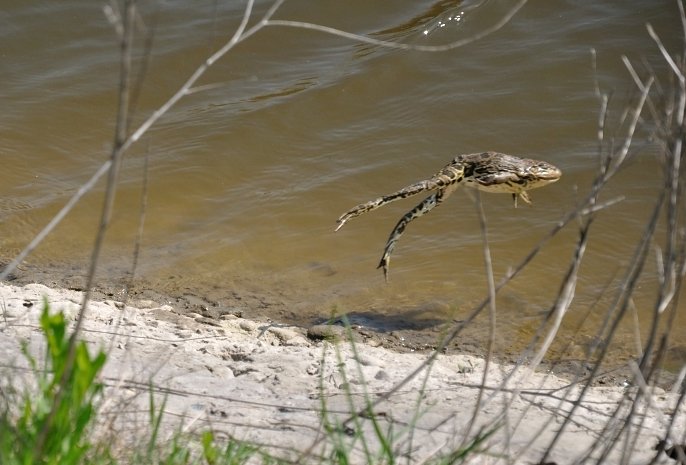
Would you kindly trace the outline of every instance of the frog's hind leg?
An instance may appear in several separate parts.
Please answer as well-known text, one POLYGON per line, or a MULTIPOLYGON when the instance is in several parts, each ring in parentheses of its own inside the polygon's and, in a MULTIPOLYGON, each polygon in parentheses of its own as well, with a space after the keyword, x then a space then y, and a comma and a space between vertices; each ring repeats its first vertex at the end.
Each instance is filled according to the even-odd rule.
POLYGON ((339 217, 337 221, 337 225, 335 229, 337 231, 349 220, 365 213, 376 209, 384 205, 393 201, 406 198, 427 190, 431 190, 436 188, 435 183, 430 180, 424 180, 411 185, 404 188, 391 194, 380 197, 365 203, 360 204, 350 210, 339 217))
POLYGON ((464 165, 453 161, 429 179, 417 182, 391 194, 381 197, 359 205, 353 208, 339 217, 335 231, 337 231, 349 220, 362 214, 376 209, 390 202, 412 196, 424 191, 431 190, 443 190, 447 193, 446 196, 461 182, 464 177, 464 165))
POLYGON ((377 268, 383 268, 384 278, 388 283, 388 277, 390 258, 397 242, 400 238, 408 224, 414 220, 426 214, 439 205, 454 191, 455 186, 449 186, 452 188, 439 190, 425 199, 411 210, 406 213, 398 222, 389 236, 381 259, 377 268))

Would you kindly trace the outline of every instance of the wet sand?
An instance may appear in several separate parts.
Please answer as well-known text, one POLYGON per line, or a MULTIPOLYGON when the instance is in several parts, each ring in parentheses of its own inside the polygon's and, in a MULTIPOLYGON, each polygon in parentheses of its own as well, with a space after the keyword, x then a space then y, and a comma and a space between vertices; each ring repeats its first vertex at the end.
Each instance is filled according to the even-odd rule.
MULTIPOLYGON (((152 301, 168 305, 174 314, 209 321, 220 321, 226 317, 233 316, 274 324, 299 327, 302 332, 311 326, 328 323, 343 324, 345 318, 361 341, 401 353, 412 352, 427 353, 435 348, 444 333, 460 323, 480 302, 472 302, 454 319, 445 318, 446 309, 438 303, 415 309, 381 312, 371 307, 345 311, 333 316, 329 308, 322 306, 320 313, 301 312, 288 303, 293 299, 282 298, 279 289, 252 288, 244 282, 229 289, 205 287, 200 291, 170 277, 166 282, 158 281, 152 282, 137 277, 131 287, 119 277, 127 273, 109 273, 104 269, 102 280, 96 282, 93 293, 95 299, 133 302, 152 301)), ((10 283, 19 286, 38 282, 52 288, 83 291, 85 287, 84 265, 58 263, 53 266, 40 263, 41 265, 23 264, 12 274, 10 283)), ((586 352, 595 341, 586 336, 575 335, 571 347, 563 342, 553 346, 542 363, 546 369, 559 376, 570 378, 587 376, 592 370, 586 352)), ((607 354, 602 372, 592 382, 596 385, 622 386, 632 377, 626 362, 635 359, 633 339, 627 341, 617 337, 607 354)), ((453 340, 444 347, 444 354, 468 354, 483 358, 487 353, 485 341, 490 337, 486 311, 474 320, 453 340)), ((520 334, 521 329, 512 328, 509 319, 500 316, 498 330, 503 336, 493 355, 497 361, 507 364, 515 364, 531 356, 526 347, 533 335, 520 334)), ((676 373, 664 371, 658 378, 661 387, 669 388, 676 378, 676 373)), ((671 366, 682 367, 678 352, 671 366)), ((534 318, 539 323, 544 315, 534 318)), ((671 360, 669 352, 666 359, 671 360)))

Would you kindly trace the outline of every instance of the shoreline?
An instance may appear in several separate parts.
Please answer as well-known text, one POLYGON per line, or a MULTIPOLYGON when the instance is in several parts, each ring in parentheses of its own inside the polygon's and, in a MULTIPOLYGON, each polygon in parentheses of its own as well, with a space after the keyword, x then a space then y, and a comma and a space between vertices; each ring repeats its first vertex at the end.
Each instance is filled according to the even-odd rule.
MULTIPOLYGON (((124 279, 108 278, 94 284, 91 298, 103 301, 113 300, 125 301, 132 306, 147 307, 165 303, 175 315, 189 317, 200 323, 212 325, 227 318, 244 318, 265 324, 271 323, 298 329, 305 335, 308 328, 331 322, 342 327, 344 317, 350 318, 350 324, 359 341, 375 346, 380 346, 395 352, 428 354, 435 349, 442 334, 461 321, 426 310, 423 319, 414 320, 410 314, 416 314, 416 309, 400 309, 400 316, 384 313, 375 314, 372 310, 343 311, 339 316, 297 317, 297 312, 290 309, 288 302, 275 300, 273 295, 264 295, 256 291, 239 288, 226 292, 204 291, 177 285, 159 288, 156 284, 139 277, 129 290, 124 279)), ((572 380, 590 374, 591 366, 583 355, 594 342, 592 335, 583 335, 575 340, 573 351, 563 353, 558 350, 569 350, 562 345, 551 349, 539 368, 549 370, 557 376, 572 380)), ((39 267, 35 265, 25 266, 14 274, 8 284, 22 286, 38 283, 54 289, 67 289, 82 293, 85 282, 82 273, 60 266, 39 267)), ((623 386, 633 376, 626 363, 636 357, 632 351, 613 349, 606 358, 602 372, 594 377, 593 384, 601 386, 623 386)), ((482 358, 487 355, 483 342, 489 337, 488 325, 477 320, 446 346, 444 354, 467 354, 482 358)), ((515 346, 509 338, 517 335, 509 332, 491 357, 503 365, 520 363, 530 337, 516 341, 515 346)), ((662 370, 659 386, 669 390, 677 378, 677 374, 662 370)), ((616 340, 613 347, 623 347, 616 340)))
MULTIPOLYGON (((359 342, 334 344, 309 339, 301 328, 251 320, 228 314, 218 320, 174 313, 172 307, 151 301, 137 301, 137 308, 108 300, 90 302, 82 337, 91 347, 106 347, 109 356, 102 375, 106 385, 103 407, 106 417, 114 416, 121 448, 136 437, 131 425, 144 419, 151 384, 160 400, 166 395, 165 428, 169 432, 181 423, 190 430, 211 428, 234 438, 251 441, 291 458, 321 436, 322 428, 320 412, 324 401, 330 414, 342 419, 351 413, 351 406, 363 408, 365 399, 378 400, 424 362, 427 353, 401 353, 359 342), (137 406, 131 414, 121 411, 123 404, 137 406)), ((537 463, 583 387, 549 374, 491 362, 476 426, 486 427, 496 421, 502 426, 485 442, 488 454, 475 456, 476 463, 506 463, 505 457, 515 458, 514 463, 537 463)), ((474 355, 441 355, 437 357, 426 377, 426 369, 375 408, 379 421, 400 430, 406 424, 414 424, 411 462, 419 461, 460 441, 471 418, 483 379, 484 360, 474 355), (415 405, 423 413, 415 418, 415 405)), ((24 366, 20 341, 28 341, 28 349, 36 356, 43 345, 37 322, 45 296, 53 310, 62 309, 70 322, 74 320, 81 302, 81 292, 30 284, 21 287, 0 282, 0 296, 4 318, 0 335, 0 346, 10 369, 24 366)), ((593 386, 589 390, 548 459, 566 463, 595 444, 621 399, 637 395, 635 388, 593 386)), ((666 434, 666 421, 679 395, 653 386, 650 405, 640 400, 637 405, 642 428, 628 428, 637 438, 629 463, 646 463, 655 455, 654 444, 666 434)), ((686 430, 686 409, 683 405, 671 431, 680 433, 686 430)), ((624 440, 619 440, 609 456, 610 462, 619 462, 624 440)), ((402 448, 402 434, 397 445, 402 448)))

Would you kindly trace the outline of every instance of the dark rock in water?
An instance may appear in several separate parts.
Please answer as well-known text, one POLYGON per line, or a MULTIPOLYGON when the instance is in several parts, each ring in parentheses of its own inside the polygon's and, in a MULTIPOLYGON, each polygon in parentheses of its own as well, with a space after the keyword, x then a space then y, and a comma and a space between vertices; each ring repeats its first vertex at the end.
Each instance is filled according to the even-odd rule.
POLYGON ((310 327, 307 331, 307 338, 314 340, 331 340, 335 341, 342 340, 346 338, 346 332, 345 328, 341 326, 333 325, 318 324, 310 327))

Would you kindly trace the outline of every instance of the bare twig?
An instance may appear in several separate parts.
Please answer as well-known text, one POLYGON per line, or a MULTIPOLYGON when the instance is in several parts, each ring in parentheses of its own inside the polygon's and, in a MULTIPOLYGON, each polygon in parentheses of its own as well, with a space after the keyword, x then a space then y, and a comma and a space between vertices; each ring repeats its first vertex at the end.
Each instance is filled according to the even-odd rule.
POLYGON ((591 217, 582 228, 579 233, 579 240, 572 261, 564 279, 553 308, 550 312, 554 318, 553 324, 539 350, 532 360, 530 364, 531 369, 534 370, 540 364, 556 336, 560 328, 562 321, 574 298, 579 268, 583 258, 588 240, 588 232, 593 219, 591 217))
MULTIPOLYGON (((480 193, 477 189, 476 194, 476 200, 475 202, 477 210, 482 238, 482 248, 487 281, 488 295, 489 321, 489 334, 482 381, 482 387, 487 385, 487 381, 491 361, 495 344, 496 330, 496 293, 488 235, 487 224, 480 193)), ((484 389, 479 389, 474 410, 469 423, 467 427, 464 440, 467 441, 476 421, 481 408, 484 389)))
POLYGON ((114 203, 117 181, 123 153, 120 149, 126 140, 127 124, 129 116, 130 76, 133 41, 133 23, 135 12, 135 4, 133 0, 127 0, 124 7, 123 28, 123 34, 121 38, 121 49, 119 103, 113 147, 110 158, 110 165, 104 203, 101 214, 100 225, 92 252, 86 287, 83 297, 82 305, 69 341, 68 351, 64 367, 54 401, 51 406, 50 412, 40 432, 36 447, 37 451, 37 457, 42 457, 42 450, 52 425, 55 413, 61 406, 74 363, 77 340, 80 334, 80 330, 87 313, 88 302, 91 295, 93 282, 106 232, 109 224, 114 203))
POLYGON ((497 31, 507 24, 522 7, 526 4, 527 0, 520 0, 498 21, 493 25, 480 31, 480 32, 469 37, 446 44, 433 46, 425 45, 415 45, 398 42, 381 40, 362 35, 356 34, 330 27, 307 22, 286 20, 276 20, 270 19, 265 22, 268 26, 292 27, 317 31, 334 35, 355 41, 387 48, 406 50, 410 51, 433 52, 444 52, 465 46, 475 42, 497 31))
MULTIPOLYGON (((636 251, 636 255, 625 279, 621 294, 614 306, 619 308, 609 329, 606 342, 602 347, 598 358, 591 372, 590 377, 594 377, 598 371, 608 349, 610 340, 615 333, 617 327, 629 305, 631 295, 643 268, 647 251, 657 223, 658 214, 660 210, 661 201, 658 201, 641 241, 636 251)), ((638 121, 654 79, 650 78, 645 86, 637 103, 631 112, 631 118, 624 142, 618 152, 611 157, 611 163, 609 168, 606 172, 601 174, 594 184, 591 195, 592 196, 591 205, 595 204, 595 200, 600 190, 613 175, 618 171, 625 159, 631 145, 638 121)), ((559 440, 585 395, 590 385, 585 385, 579 394, 576 402, 561 425, 541 458, 541 462, 545 462, 559 440)), ((609 311, 608 316, 613 312, 609 311)))

